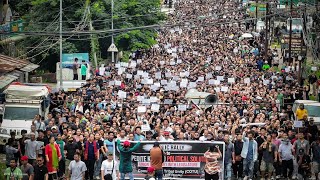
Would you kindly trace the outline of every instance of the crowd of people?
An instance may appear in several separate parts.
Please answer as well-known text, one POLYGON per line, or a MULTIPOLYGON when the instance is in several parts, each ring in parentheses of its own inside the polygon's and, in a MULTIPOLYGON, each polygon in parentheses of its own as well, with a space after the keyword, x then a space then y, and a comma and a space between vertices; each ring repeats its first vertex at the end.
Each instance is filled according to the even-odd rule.
MULTIPOLYGON (((279 64, 272 61, 277 55, 276 51, 266 60, 263 55, 264 45, 262 36, 257 36, 251 39, 241 38, 242 34, 248 32, 251 27, 243 26, 244 10, 236 0, 217 0, 213 1, 199 0, 186 1, 181 0, 175 3, 175 12, 170 14, 167 21, 169 25, 159 30, 157 44, 148 50, 141 50, 132 54, 131 61, 107 65, 96 70, 83 86, 75 92, 65 92, 61 90, 51 95, 50 113, 46 117, 36 116, 31 127, 31 133, 22 132, 22 139, 15 139, 14 132, 6 147, 7 163, 8 168, 5 172, 7 180, 12 179, 35 180, 65 178, 73 180, 88 179, 123 179, 127 173, 130 179, 134 179, 130 162, 131 153, 138 147, 130 147, 130 141, 225 141, 225 152, 215 146, 211 148, 203 155, 208 159, 204 170, 206 179, 219 179, 224 172, 225 179, 237 178, 252 179, 257 176, 262 179, 283 178, 287 179, 317 177, 320 169, 320 147, 319 130, 302 105, 294 113, 291 104, 298 99, 308 99, 310 91, 299 85, 295 68, 283 65, 280 72, 271 68, 279 64), (192 103, 186 96, 189 89, 214 94, 217 98, 217 103, 213 106, 192 103), (121 154, 119 162, 113 160, 114 142, 126 141, 120 147, 121 154), (294 128, 293 120, 303 121, 303 128, 294 128), (216 161, 224 155, 223 172, 216 161), (141 130, 146 124, 150 129, 146 131, 141 130)), ((148 168, 147 178, 162 179, 162 166, 159 159, 163 157, 163 151, 159 148, 151 152, 158 160, 155 165, 148 168)), ((160 147, 155 142, 154 147, 160 147)))

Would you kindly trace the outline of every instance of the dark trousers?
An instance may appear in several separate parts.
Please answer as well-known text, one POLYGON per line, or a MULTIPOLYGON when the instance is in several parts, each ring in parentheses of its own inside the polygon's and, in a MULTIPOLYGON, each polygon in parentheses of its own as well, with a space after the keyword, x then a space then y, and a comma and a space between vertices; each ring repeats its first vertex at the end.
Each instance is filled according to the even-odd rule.
POLYGON ((86 180, 93 180, 94 170, 95 160, 86 160, 85 162, 87 169, 86 173, 85 174, 86 180))
POLYGON ((287 177, 291 178, 292 176, 294 167, 293 166, 293 161, 292 159, 290 160, 282 160, 282 171, 284 178, 289 178, 287 177))
POLYGON ((86 80, 86 75, 82 75, 82 80, 86 80))
POLYGON ((206 172, 205 173, 205 180, 219 180, 219 174, 218 173, 214 174, 211 175, 206 172))
POLYGON ((233 170, 235 177, 242 178, 243 174, 243 160, 239 161, 236 161, 234 165, 233 163, 233 170))
POLYGON ((65 160, 63 159, 62 158, 59 162, 59 167, 58 176, 61 177, 65 174, 65 160))
POLYGON ((282 167, 279 162, 279 161, 275 162, 273 164, 275 171, 276 176, 281 175, 282 171, 282 167))
POLYGON ((58 178, 57 173, 53 173, 55 174, 48 174, 48 180, 58 180, 58 178))
POLYGON ((78 80, 78 74, 74 74, 73 76, 73 80, 78 80))

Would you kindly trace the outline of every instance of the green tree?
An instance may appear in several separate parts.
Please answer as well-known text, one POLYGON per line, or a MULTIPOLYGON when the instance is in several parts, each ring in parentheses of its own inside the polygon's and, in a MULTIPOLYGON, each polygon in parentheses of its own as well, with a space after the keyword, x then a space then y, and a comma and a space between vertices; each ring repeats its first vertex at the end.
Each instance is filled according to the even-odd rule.
MULTIPOLYGON (((86 8, 86 0, 63 0, 63 31, 89 31, 89 20, 92 20, 93 29, 98 30, 107 30, 111 29, 111 0, 90 0, 90 15, 88 15, 86 8)), ((123 29, 157 24, 165 19, 165 15, 160 12, 160 0, 114 0, 114 29, 123 29)), ((60 0, 18 0, 11 4, 13 10, 22 17, 25 22, 25 31, 36 32, 59 32, 59 5, 60 0)), ((59 61, 59 49, 58 36, 37 36, 32 35, 17 43, 18 48, 21 50, 21 54, 32 59, 33 63, 39 63, 44 68, 54 71, 55 63, 59 61)), ((155 40, 157 34, 155 30, 145 29, 128 31, 120 33, 114 33, 115 37, 115 42, 119 50, 125 51, 125 53, 131 52, 143 48, 148 48, 157 42, 155 40)), ((63 53, 90 52, 93 50, 90 44, 91 36, 87 35, 74 35, 72 36, 64 36, 63 47, 63 53)), ((93 36, 92 37, 99 55, 105 60, 109 55, 107 49, 111 43, 111 33, 106 33, 93 36)))

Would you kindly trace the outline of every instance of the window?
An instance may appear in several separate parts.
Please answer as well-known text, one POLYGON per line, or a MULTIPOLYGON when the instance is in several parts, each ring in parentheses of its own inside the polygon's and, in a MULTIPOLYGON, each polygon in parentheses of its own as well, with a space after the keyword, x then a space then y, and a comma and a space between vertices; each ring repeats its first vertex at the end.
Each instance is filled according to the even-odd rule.
POLYGON ((38 108, 22 107, 5 107, 4 119, 17 120, 33 120, 35 115, 39 114, 39 110, 38 108))
POLYGON ((305 104, 305 108, 306 108, 308 112, 308 116, 313 117, 320 117, 320 106, 306 105, 305 104))

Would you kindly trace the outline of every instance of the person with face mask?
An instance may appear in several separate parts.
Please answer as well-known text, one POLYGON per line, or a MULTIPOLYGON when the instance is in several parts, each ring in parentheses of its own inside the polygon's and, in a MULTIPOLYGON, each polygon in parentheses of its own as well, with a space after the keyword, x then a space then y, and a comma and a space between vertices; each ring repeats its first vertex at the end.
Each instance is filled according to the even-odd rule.
POLYGON ((286 178, 292 179, 293 169, 293 158, 292 145, 289 139, 288 140, 288 135, 287 133, 283 133, 283 138, 279 147, 278 151, 280 159, 279 160, 282 165, 282 172, 283 176, 286 180, 286 178), (289 169, 289 173, 288 171, 289 169))
POLYGON ((70 173, 69 175, 69 168, 68 168, 70 163, 74 158, 74 154, 77 152, 75 151, 79 151, 78 144, 74 141, 73 137, 70 136, 68 139, 68 140, 64 147, 64 153, 66 158, 65 161, 65 167, 67 167, 66 170, 66 177, 69 177, 70 173))
POLYGON ((314 123, 314 119, 312 118, 309 119, 309 124, 308 124, 306 129, 307 133, 307 137, 310 143, 314 142, 319 135, 319 132, 317 127, 314 123))

